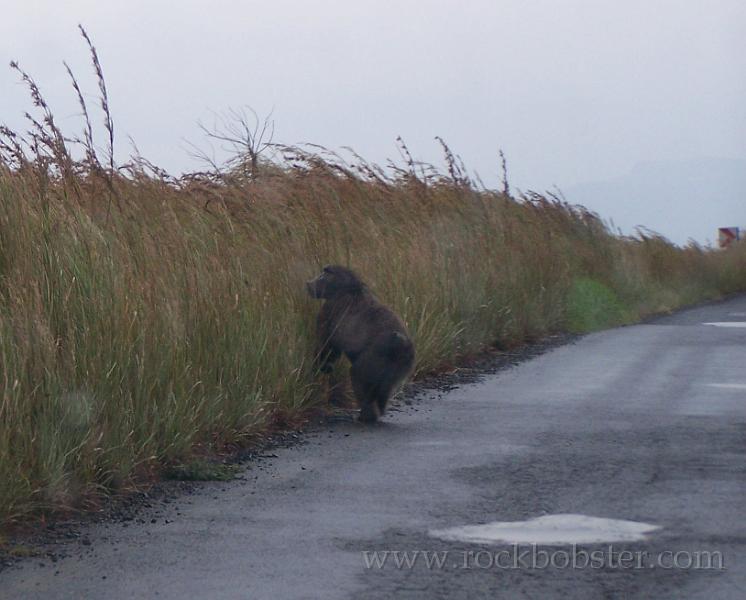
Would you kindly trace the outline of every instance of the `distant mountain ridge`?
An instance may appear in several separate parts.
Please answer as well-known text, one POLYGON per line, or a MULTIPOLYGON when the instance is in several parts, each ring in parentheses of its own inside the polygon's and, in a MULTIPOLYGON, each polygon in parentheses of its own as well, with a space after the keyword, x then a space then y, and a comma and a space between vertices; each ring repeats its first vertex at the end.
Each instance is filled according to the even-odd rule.
POLYGON ((746 159, 714 158, 699 158, 673 161, 647 161, 636 164, 627 174, 609 180, 583 183, 564 188, 563 192, 568 202, 581 204, 598 213, 605 220, 610 220, 626 234, 633 233, 636 227, 643 226, 663 234, 675 243, 684 244, 691 238, 702 244, 709 242, 715 244, 717 239, 717 228, 727 226, 746 226, 746 159))

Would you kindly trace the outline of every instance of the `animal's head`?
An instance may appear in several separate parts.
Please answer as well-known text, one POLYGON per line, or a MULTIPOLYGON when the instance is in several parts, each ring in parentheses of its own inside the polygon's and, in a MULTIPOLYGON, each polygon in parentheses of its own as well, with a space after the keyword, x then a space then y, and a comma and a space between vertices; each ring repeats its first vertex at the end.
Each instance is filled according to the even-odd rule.
POLYGON ((319 299, 328 299, 340 296, 346 294, 354 294, 362 292, 365 286, 359 277, 351 269, 336 265, 327 265, 315 279, 311 280, 306 283, 308 293, 311 297, 319 299))

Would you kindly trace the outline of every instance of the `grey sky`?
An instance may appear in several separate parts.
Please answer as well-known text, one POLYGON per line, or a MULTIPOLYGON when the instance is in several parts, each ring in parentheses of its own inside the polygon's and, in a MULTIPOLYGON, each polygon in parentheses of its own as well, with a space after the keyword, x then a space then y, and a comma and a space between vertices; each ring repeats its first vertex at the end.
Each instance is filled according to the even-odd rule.
MULTIPOLYGON (((434 135, 441 135, 489 185, 498 185, 498 148, 507 154, 511 183, 521 189, 572 188, 576 183, 619 178, 640 162, 722 157, 746 159, 746 3, 741 0, 626 0, 387 1, 383 0, 258 1, 14 1, 4 0, 0 25, 0 60, 17 59, 36 79, 65 127, 77 129, 77 107, 61 61, 66 58, 92 96, 96 87, 76 25, 83 22, 98 48, 107 77, 121 154, 128 152, 126 136, 132 135, 144 155, 174 172, 195 166, 185 151, 184 138, 200 141, 195 121, 209 119, 209 111, 251 104, 260 114, 274 109, 277 141, 291 143, 309 141, 333 147, 349 145, 376 162, 397 154, 393 140, 401 134, 419 159, 441 161, 434 135)), ((22 112, 31 106, 11 69, 0 69, 0 120, 20 128, 22 112)), ((649 223, 680 241, 691 233, 662 223, 649 223)), ((743 211, 734 224, 746 225, 743 211)))

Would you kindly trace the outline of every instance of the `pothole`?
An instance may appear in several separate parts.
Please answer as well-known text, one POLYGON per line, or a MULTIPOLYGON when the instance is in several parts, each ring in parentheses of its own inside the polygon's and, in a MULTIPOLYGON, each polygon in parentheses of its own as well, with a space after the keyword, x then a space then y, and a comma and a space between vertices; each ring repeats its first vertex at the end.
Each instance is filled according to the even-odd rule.
POLYGON ((649 523, 595 517, 577 514, 558 514, 544 516, 522 521, 493 522, 481 525, 470 525, 429 531, 431 536, 447 541, 489 544, 498 543, 513 544, 562 545, 637 541, 646 539, 647 535, 661 528, 649 523))

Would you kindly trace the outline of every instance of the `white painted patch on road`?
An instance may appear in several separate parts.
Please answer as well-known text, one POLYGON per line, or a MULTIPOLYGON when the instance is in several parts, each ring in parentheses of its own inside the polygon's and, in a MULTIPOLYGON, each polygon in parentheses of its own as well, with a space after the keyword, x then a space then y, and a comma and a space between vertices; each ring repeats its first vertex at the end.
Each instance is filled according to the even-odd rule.
POLYGON ((443 446, 450 447, 454 445, 452 441, 446 440, 427 440, 429 441, 412 442, 408 445, 416 447, 441 447, 443 446))
POLYGON ((728 314, 729 317, 746 318, 746 312, 732 312, 728 314))
POLYGON ((536 544, 549 545, 565 545, 616 542, 638 541, 646 539, 646 535, 661 528, 649 523, 595 517, 577 514, 558 514, 544 516, 524 521, 493 522, 481 525, 472 525, 429 531, 430 536, 444 540, 468 543, 536 544))
POLYGON ((742 390, 746 390, 746 383, 711 383, 706 385, 710 387, 721 389, 729 389, 742 390))
POLYGON ((731 328, 746 328, 746 321, 734 321, 730 322, 712 322, 702 323, 705 325, 718 327, 731 328))

